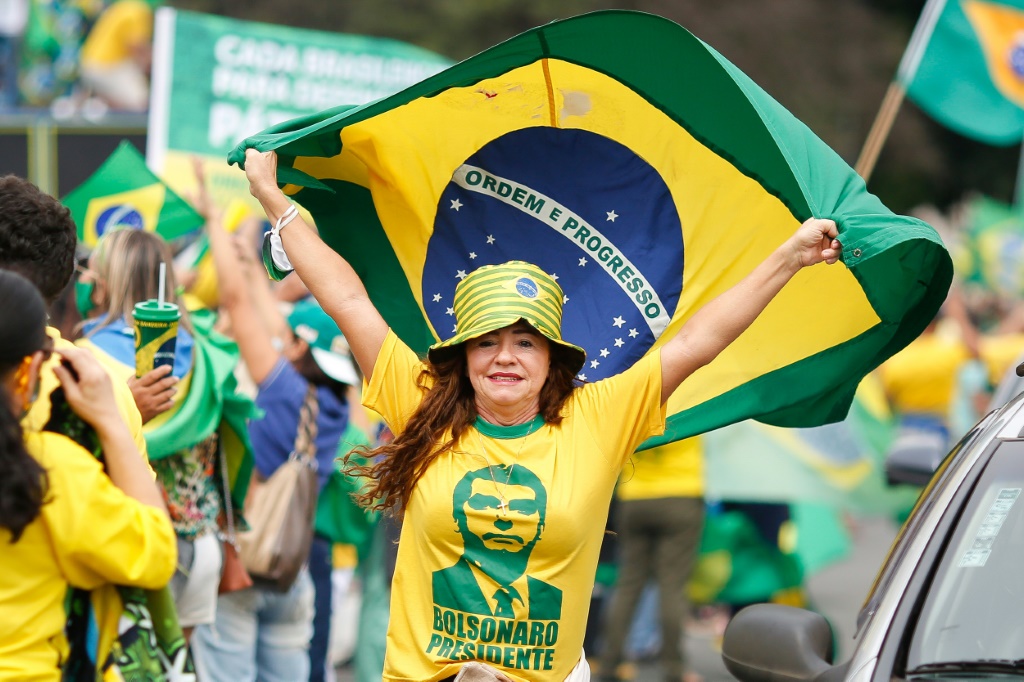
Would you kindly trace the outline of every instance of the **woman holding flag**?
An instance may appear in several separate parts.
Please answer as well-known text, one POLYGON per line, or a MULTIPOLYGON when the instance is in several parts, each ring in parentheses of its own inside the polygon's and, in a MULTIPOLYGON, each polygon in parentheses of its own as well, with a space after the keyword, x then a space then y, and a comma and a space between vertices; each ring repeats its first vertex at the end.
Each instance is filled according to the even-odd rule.
POLYGON ((249 149, 244 163, 251 190, 275 226, 270 239, 277 267, 291 265, 342 330, 369 384, 364 403, 382 415, 396 436, 394 441, 371 452, 379 461, 369 471, 375 482, 363 500, 405 515, 395 575, 384 680, 445 680, 484 665, 496 680, 589 680, 589 669, 581 646, 607 508, 621 467, 640 443, 664 430, 666 400, 684 379, 709 362, 744 331, 799 269, 822 262, 835 263, 841 254, 835 222, 811 218, 741 282, 700 309, 668 342, 616 377, 577 387, 574 378, 586 359, 583 349, 561 338, 562 290, 554 278, 535 266, 516 261, 474 270, 457 285, 453 310, 457 333, 432 347, 423 362, 388 328, 352 267, 307 227, 276 182, 276 154, 249 149))

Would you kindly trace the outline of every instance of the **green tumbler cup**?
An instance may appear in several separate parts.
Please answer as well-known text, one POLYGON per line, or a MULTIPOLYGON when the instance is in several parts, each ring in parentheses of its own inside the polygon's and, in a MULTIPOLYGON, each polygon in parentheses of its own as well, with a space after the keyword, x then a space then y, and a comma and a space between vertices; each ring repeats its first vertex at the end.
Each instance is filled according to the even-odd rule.
POLYGON ((135 304, 134 312, 136 377, 140 377, 160 366, 170 365, 173 369, 180 312, 176 304, 151 299, 135 304))

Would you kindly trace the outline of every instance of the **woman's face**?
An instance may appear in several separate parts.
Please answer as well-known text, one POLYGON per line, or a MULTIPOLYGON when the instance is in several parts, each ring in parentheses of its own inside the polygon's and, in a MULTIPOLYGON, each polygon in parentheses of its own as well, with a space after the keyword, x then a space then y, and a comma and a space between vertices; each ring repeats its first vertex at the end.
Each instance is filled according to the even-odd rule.
POLYGON ((530 419, 539 412, 539 395, 548 377, 550 365, 550 342, 527 322, 520 322, 466 342, 467 372, 475 393, 475 400, 479 414, 489 421, 495 419, 500 423, 520 423, 530 419))

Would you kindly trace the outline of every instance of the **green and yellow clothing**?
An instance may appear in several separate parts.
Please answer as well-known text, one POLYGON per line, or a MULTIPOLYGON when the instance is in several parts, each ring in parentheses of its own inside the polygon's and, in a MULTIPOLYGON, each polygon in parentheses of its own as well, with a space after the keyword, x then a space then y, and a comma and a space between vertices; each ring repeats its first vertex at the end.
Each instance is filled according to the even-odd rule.
POLYGON ((48 472, 47 503, 42 507, 40 516, 26 527, 20 539, 12 545, 9 531, 0 529, 0 542, 5 547, 0 557, 0 679, 37 680, 60 680, 59 664, 69 654, 64 632, 67 615, 64 606, 69 585, 90 590, 109 583, 156 589, 167 584, 176 566, 176 538, 165 512, 132 499, 114 485, 93 455, 58 433, 28 433, 24 436, 27 450, 48 472))
MULTIPOLYGON (((131 433, 136 446, 145 459, 147 455, 147 448, 142 426, 141 416, 131 391, 126 382, 127 378, 113 361, 103 353, 94 351, 93 356, 98 360, 110 376, 115 399, 120 413, 131 433)), ((41 431, 50 418, 50 406, 49 395, 61 384, 52 370, 60 361, 60 355, 55 353, 42 365, 39 375, 39 399, 35 400, 26 416, 21 420, 22 427, 25 431, 36 432, 41 431)), ((72 342, 62 338, 59 330, 47 326, 47 334, 53 339, 55 350, 76 346, 72 342)))
MULTIPOLYGON (((620 375, 578 388, 567 401, 560 426, 545 424, 539 417, 526 424, 502 428, 479 420, 458 439, 453 450, 439 457, 424 472, 411 495, 405 515, 392 590, 393 597, 384 680, 439 680, 456 673, 464 662, 478 659, 498 668, 514 680, 563 680, 578 663, 610 498, 625 461, 645 439, 664 431, 665 411, 661 404, 661 356, 654 352, 620 375)), ((394 433, 401 433, 423 396, 416 383, 422 366, 416 355, 391 332, 380 351, 364 401, 368 407, 381 415, 394 433)))

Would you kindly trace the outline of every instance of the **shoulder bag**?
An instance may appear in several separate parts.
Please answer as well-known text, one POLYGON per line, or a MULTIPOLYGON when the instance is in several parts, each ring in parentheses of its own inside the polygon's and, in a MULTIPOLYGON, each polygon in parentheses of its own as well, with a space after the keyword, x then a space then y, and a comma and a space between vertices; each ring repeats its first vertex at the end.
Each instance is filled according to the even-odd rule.
POLYGON ((290 588, 308 557, 312 540, 318 489, 316 449, 318 406, 315 386, 310 385, 302 407, 293 452, 265 482, 254 485, 247 499, 245 516, 251 529, 238 534, 242 560, 252 577, 280 592, 285 592, 290 588))

